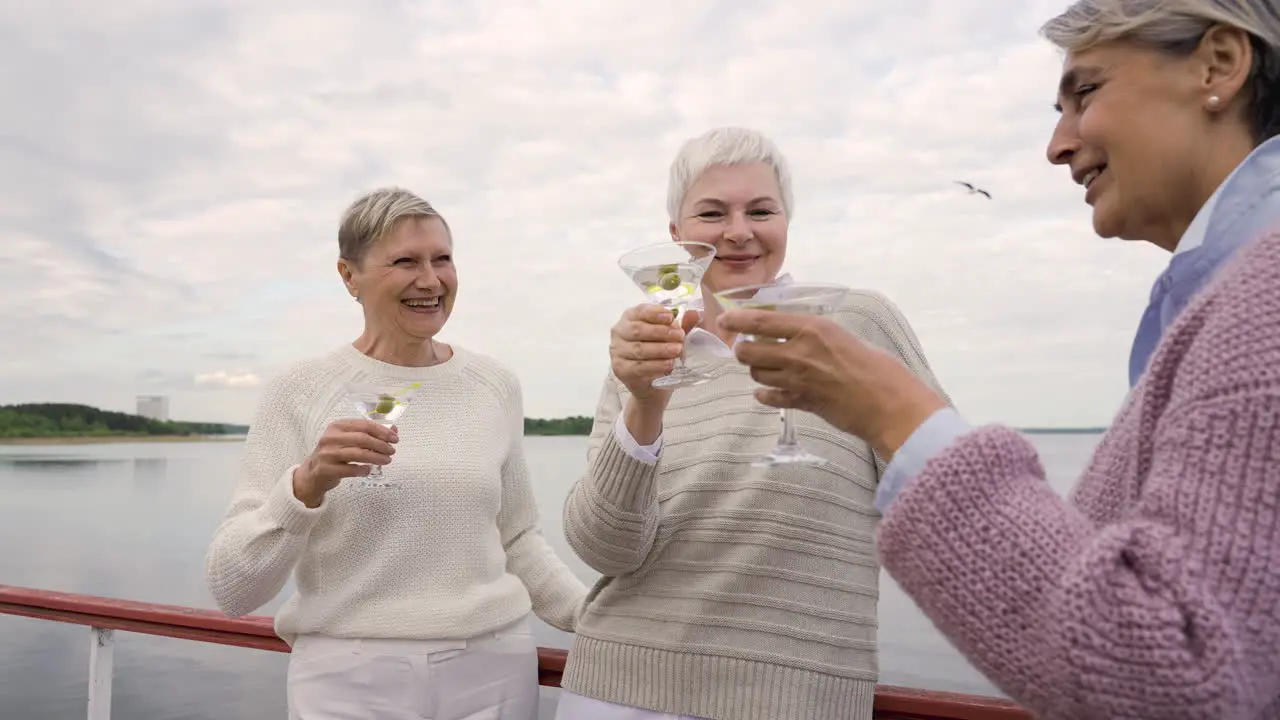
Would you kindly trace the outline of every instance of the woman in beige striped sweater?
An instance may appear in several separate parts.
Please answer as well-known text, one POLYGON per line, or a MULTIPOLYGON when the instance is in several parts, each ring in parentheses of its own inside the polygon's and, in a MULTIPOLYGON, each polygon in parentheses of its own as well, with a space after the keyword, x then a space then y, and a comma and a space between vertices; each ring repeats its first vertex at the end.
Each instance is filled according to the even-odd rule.
MULTIPOLYGON (((865 443, 840 432, 812 414, 797 414, 797 430, 807 448, 831 462, 821 468, 787 464, 757 471, 750 464, 769 452, 778 431, 778 412, 753 400, 754 381, 732 355, 733 337, 714 334, 719 308, 712 300, 687 334, 670 325, 670 313, 649 304, 628 309, 612 330, 612 371, 605 381, 589 443, 587 471, 570 493, 564 515, 566 538, 582 560, 602 574, 580 618, 564 678, 558 720, 654 720, 658 718, 705 718, 709 720, 869 720, 876 679, 876 609, 879 571, 871 542, 879 516, 872 504, 882 465, 865 443), (651 388, 651 380, 668 372, 683 347, 688 362, 714 375, 712 381, 674 391, 651 388)), ((668 198, 671 239, 713 243, 718 253, 703 281, 703 295, 737 286, 780 281, 793 198, 786 161, 772 142, 753 130, 720 127, 685 143, 672 165, 668 198)), ((937 385, 912 330, 893 304, 875 291, 853 291, 835 316, 847 330, 895 355, 931 385, 937 385)))

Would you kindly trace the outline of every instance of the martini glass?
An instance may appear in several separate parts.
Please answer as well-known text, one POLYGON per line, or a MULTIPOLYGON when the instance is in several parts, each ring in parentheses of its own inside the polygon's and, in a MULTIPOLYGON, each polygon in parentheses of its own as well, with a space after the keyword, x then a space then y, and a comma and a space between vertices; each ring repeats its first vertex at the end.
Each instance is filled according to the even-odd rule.
MULTIPOLYGON (((357 412, 364 418, 389 428, 403 415, 416 394, 421 383, 413 383, 407 386, 390 385, 386 386, 356 383, 347 383, 345 387, 347 399, 354 404, 357 412)), ((386 489, 396 487, 400 484, 386 479, 381 466, 373 465, 368 475, 363 478, 362 485, 367 488, 386 489)))
MULTIPOLYGON (((619 266, 646 295, 650 301, 671 310, 674 323, 678 320, 698 291, 702 278, 715 257, 715 246, 706 243, 666 241, 634 249, 619 258, 619 266)), ((685 363, 683 351, 674 364, 672 372, 653 381, 653 387, 664 388, 697 385, 712 379, 710 375, 690 369, 685 363)))
MULTIPOLYGON (((715 298, 726 310, 753 309, 807 315, 826 315, 836 310, 849 289, 839 285, 819 283, 758 284, 729 289, 715 294, 715 298)), ((799 443, 795 428, 792 408, 782 408, 781 412, 782 430, 771 453, 752 464, 756 466, 769 466, 785 464, 822 465, 827 460, 809 452, 799 443)), ((743 334, 742 339, 746 341, 785 342, 785 339, 765 338, 743 334)))

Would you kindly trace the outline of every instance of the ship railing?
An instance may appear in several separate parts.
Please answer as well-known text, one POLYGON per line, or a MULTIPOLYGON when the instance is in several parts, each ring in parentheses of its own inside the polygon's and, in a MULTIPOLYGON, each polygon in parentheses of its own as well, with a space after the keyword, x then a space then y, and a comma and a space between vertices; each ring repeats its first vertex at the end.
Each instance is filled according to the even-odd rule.
MULTIPOLYGON (((87 720, 109 720, 111 711, 114 650, 114 636, 117 631, 219 644, 265 651, 288 653, 291 648, 274 632, 272 618, 260 616, 233 618, 217 611, 12 586, 0 585, 0 614, 86 626, 89 630, 90 646, 87 701, 87 720)), ((876 686, 874 717, 881 720, 1031 720, 1030 714, 1009 700, 997 698, 884 685, 876 686)), ((538 648, 540 684, 558 689, 567 657, 565 649, 538 648)))

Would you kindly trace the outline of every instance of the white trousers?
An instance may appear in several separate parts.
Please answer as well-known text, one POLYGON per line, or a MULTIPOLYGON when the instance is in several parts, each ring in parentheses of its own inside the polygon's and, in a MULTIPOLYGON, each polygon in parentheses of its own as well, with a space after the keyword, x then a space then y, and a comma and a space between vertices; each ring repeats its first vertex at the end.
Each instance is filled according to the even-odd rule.
POLYGON ((691 716, 677 715, 621 705, 579 695, 561 689, 555 720, 702 720, 691 716))
POLYGON ((537 654, 528 618, 498 631, 465 640, 420 640, 344 639, 304 634, 295 639, 288 668, 287 691, 290 720, 537 720, 539 696, 537 654))

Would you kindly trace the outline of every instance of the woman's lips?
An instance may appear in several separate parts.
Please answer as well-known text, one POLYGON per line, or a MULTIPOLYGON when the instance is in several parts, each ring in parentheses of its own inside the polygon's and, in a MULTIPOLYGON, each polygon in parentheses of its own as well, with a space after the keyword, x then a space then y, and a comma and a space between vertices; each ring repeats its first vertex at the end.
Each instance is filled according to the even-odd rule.
POLYGON ((759 256, 753 255, 731 255, 727 256, 716 256, 715 261, 737 268, 748 267, 757 260, 759 256))

